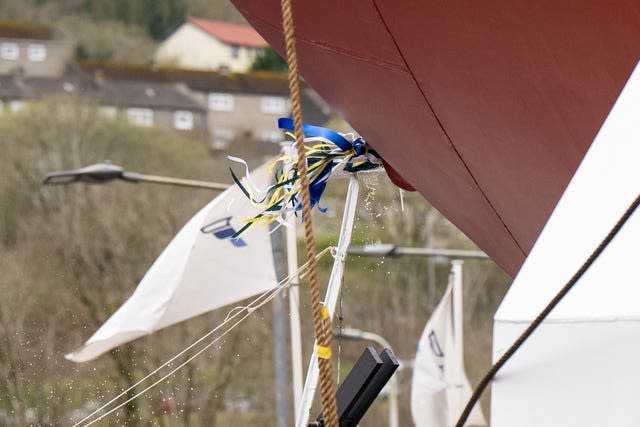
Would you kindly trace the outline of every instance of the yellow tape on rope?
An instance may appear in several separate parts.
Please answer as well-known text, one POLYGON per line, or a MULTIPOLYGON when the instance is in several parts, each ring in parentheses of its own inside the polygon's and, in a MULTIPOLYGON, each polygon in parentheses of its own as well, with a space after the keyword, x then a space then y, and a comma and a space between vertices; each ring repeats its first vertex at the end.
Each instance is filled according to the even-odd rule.
POLYGON ((332 351, 330 347, 322 346, 317 344, 316 349, 316 350, 318 358, 326 360, 331 359, 332 355, 332 351))

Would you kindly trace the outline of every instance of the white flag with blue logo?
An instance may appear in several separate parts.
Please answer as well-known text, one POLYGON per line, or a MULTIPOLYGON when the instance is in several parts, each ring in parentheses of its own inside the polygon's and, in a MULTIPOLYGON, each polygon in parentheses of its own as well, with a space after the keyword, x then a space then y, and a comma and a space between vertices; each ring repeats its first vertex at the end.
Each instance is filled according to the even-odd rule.
MULTIPOLYGON (((244 299, 273 288, 277 285, 268 227, 253 227, 238 238, 233 238, 234 233, 244 225, 243 219, 255 217, 258 211, 235 184, 206 205, 182 228, 156 260, 147 272, 132 295, 83 346, 65 357, 70 360, 80 362, 91 360, 117 346, 181 321, 244 299)), ((270 182, 265 165, 252 172, 251 177, 255 186, 266 189, 270 182)))
MULTIPOLYGON (((471 393, 469 382, 462 368, 462 363, 457 363, 454 353, 454 344, 452 310, 452 283, 451 278, 444 295, 427 323, 419 342, 414 363, 411 393, 411 411, 413 421, 416 427, 452 427, 455 423, 471 393), (456 378, 460 378, 460 384, 456 384, 456 378), (456 372, 457 368, 463 372, 456 372)), ((476 405, 464 426, 487 426, 480 407, 476 405)))

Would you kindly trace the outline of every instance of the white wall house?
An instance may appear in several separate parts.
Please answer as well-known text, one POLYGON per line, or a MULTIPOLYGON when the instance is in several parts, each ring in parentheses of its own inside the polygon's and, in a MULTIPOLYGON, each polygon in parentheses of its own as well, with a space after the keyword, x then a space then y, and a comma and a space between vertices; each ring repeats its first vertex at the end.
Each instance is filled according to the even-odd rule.
MULTIPOLYGON (((263 147, 274 146, 268 143, 283 141, 285 135, 278 127, 278 118, 289 116, 291 109, 287 76, 283 73, 256 72, 246 73, 220 73, 208 70, 181 69, 169 67, 165 68, 140 64, 136 65, 115 63, 84 63, 80 65, 85 73, 104 79, 105 96, 100 101, 103 106, 126 106, 130 108, 155 108, 153 113, 136 110, 128 111, 127 116, 131 121, 142 126, 160 126, 164 128, 173 127, 178 130, 203 129, 209 134, 211 147, 215 150, 223 149, 234 143, 251 140, 264 142, 263 147), (183 100, 179 109, 177 101, 182 98, 179 94, 167 91, 169 82, 172 87, 179 83, 178 87, 195 102, 195 107, 183 100), (174 109, 174 116, 161 118, 158 110, 166 105, 174 109), (108 93, 111 99, 105 98, 108 93)), ((331 109, 315 92, 303 82, 301 86, 301 98, 305 121, 310 124, 323 126, 330 118, 331 109)), ((105 110, 105 114, 115 114, 115 109, 105 110)), ((8 93, 4 98, 11 99, 8 93)))
POLYGON ((235 72, 244 72, 249 69, 257 54, 269 44, 251 27, 244 25, 231 24, 217 21, 188 17, 160 46, 156 52, 154 59, 156 64, 174 66, 185 68, 211 70, 223 70, 235 72))
POLYGON ((18 72, 27 76, 50 77, 57 77, 62 75, 73 54, 73 45, 66 41, 54 39, 52 31, 47 28, 19 22, 6 21, 0 23, 0 74, 5 75, 18 72))

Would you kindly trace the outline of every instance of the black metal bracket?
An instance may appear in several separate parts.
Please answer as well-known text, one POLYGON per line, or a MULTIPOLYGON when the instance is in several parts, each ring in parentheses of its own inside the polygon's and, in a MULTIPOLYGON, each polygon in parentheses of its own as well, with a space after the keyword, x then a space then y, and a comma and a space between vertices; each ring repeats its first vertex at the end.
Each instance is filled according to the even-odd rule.
MULTIPOLYGON (((338 416, 340 427, 356 427, 362 418, 399 366, 399 363, 390 349, 385 349, 379 354, 371 347, 367 347, 336 392, 338 416)), ((309 427, 324 427, 323 417, 321 413, 315 422, 308 424, 309 427)))

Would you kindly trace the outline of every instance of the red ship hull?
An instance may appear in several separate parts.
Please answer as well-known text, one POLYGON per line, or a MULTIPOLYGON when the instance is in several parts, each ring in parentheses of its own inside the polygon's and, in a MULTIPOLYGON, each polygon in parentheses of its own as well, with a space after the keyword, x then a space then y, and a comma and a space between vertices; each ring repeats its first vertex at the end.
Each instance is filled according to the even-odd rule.
MULTIPOLYGON (((385 159, 412 186, 483 249, 509 274, 516 274, 563 191, 640 57, 640 3, 634 0, 600 1, 523 1, 481 2, 473 1, 326 0, 292 2, 301 74, 385 159)), ((283 53, 280 1, 232 0, 238 9, 273 47, 283 53)))

